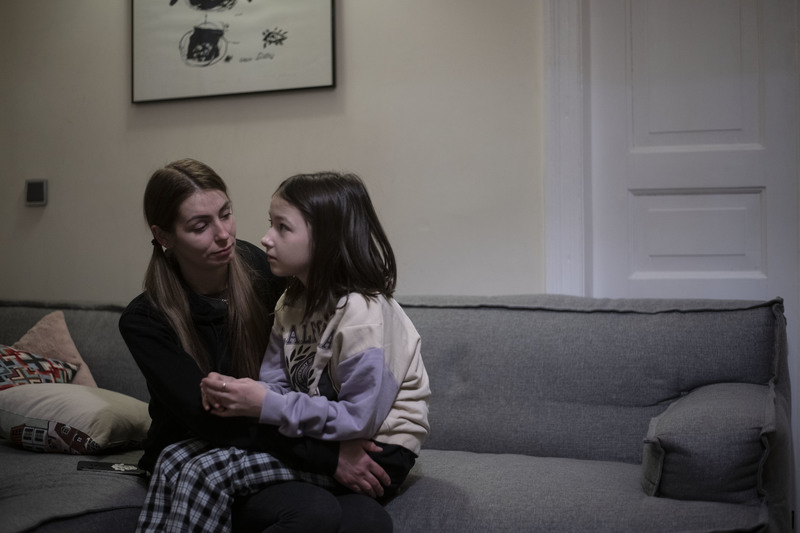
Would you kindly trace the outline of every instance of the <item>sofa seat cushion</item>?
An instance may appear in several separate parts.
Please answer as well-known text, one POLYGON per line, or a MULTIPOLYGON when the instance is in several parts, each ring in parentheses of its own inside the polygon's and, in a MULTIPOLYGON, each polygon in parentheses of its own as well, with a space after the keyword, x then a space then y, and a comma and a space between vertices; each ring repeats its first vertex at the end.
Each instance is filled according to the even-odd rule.
MULTIPOLYGON (((142 450, 134 450, 119 454, 96 456, 33 453, 12 447, 7 441, 0 440, 0 461, 3 471, 3 482, 0 486, 0 499, 3 511, 0 521, 3 531, 26 531, 50 520, 71 517, 76 517, 115 510, 137 510, 141 508, 146 494, 146 480, 140 477, 122 474, 77 470, 77 462, 88 460, 106 461, 136 464, 142 454, 142 450)), ((134 531, 132 527, 120 529, 134 531)))
POLYGON ((768 435, 776 431, 774 386, 743 383, 722 383, 704 386, 694 390, 674 402, 660 415, 652 419, 644 442, 642 487, 648 495, 694 500, 706 500, 737 503, 758 503, 762 481, 762 466, 769 452, 768 435))
POLYGON ((558 532, 590 531, 597 532, 647 532, 651 533, 684 531, 758 531, 768 523, 766 506, 656 498, 645 495, 640 486, 641 466, 623 463, 516 455, 479 454, 460 451, 423 449, 401 495, 387 504, 397 533, 427 531, 462 533, 491 531, 498 532, 539 531, 558 532))

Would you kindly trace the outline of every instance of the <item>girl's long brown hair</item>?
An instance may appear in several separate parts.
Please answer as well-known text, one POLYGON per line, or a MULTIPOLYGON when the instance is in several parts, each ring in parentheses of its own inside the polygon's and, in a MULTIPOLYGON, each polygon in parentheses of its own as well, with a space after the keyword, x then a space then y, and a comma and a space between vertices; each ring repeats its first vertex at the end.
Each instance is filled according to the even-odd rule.
POLYGON ((312 256, 306 288, 297 280, 290 281, 286 291, 289 304, 304 295, 306 299, 305 316, 310 317, 313 312, 333 313, 340 297, 355 292, 371 298, 381 294, 390 299, 395 290, 397 274, 395 255, 379 220, 363 181, 357 175, 323 172, 313 174, 301 174, 290 177, 282 183, 274 194, 297 208, 311 228, 312 256))

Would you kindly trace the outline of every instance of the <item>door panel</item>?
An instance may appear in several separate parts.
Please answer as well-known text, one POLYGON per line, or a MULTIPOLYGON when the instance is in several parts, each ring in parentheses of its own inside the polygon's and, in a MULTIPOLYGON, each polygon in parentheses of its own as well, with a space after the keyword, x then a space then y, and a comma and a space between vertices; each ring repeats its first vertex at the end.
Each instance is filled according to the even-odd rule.
POLYGON ((758 12, 755 1, 703 0, 637 1, 630 5, 631 56, 634 148, 647 154, 649 148, 670 152, 670 147, 708 151, 712 144, 715 149, 738 150, 737 144, 758 143, 762 78, 758 56, 759 49, 758 12))
POLYGON ((649 295, 648 286, 680 281, 682 289, 708 297, 729 298, 734 293, 736 297, 758 299, 766 292, 766 270, 763 213, 763 188, 729 189, 719 187, 711 189, 647 189, 630 191, 630 224, 631 230, 630 283, 639 283, 638 296, 649 295))

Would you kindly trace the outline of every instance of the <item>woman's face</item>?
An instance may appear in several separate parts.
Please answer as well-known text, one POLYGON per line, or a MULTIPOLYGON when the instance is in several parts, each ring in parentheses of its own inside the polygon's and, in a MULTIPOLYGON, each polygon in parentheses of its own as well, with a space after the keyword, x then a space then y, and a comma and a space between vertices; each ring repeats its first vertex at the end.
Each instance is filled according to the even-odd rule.
POLYGON ((225 288, 213 286, 220 280, 227 281, 227 267, 234 253, 235 246, 236 226, 230 200, 224 192, 217 190, 202 190, 191 195, 181 205, 173 233, 160 232, 156 235, 160 242, 172 251, 187 282, 202 293, 225 288))
POLYGON ((273 196, 269 211, 271 226, 261 241, 266 248, 267 256, 272 272, 279 276, 295 276, 306 286, 311 262, 312 250, 311 229, 298 209, 279 196, 273 196))

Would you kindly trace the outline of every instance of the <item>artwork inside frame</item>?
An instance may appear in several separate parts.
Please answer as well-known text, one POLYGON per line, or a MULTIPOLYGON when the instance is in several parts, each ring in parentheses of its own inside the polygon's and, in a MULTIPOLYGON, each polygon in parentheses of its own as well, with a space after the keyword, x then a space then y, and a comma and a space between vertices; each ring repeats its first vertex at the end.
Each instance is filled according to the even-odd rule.
POLYGON ((137 103, 155 101, 335 86, 334 35, 334 0, 132 0, 132 102, 137 103))

